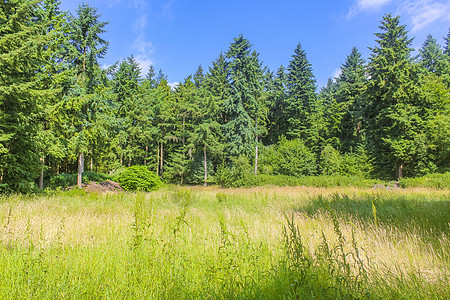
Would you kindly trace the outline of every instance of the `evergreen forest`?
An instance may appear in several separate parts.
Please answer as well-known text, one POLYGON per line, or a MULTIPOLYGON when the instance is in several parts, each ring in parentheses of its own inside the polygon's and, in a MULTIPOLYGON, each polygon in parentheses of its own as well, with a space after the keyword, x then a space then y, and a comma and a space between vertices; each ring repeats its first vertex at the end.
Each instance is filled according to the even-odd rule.
POLYGON ((58 0, 0 0, 0 193, 29 193, 48 186, 54 177, 74 174, 80 186, 86 172, 113 175, 130 166, 146 166, 165 182, 181 184, 204 184, 215 183, 227 186, 243 186, 258 176, 291 178, 320 175, 337 175, 392 180, 450 171, 450 30, 446 37, 428 36, 420 49, 412 49, 412 39, 399 16, 385 15, 380 22, 370 57, 364 58, 358 49, 353 48, 341 65, 341 74, 336 78, 330 78, 326 86, 319 89, 307 54, 299 42, 284 66, 272 71, 265 66, 250 41, 241 35, 234 38, 209 66, 200 66, 175 87, 171 87, 164 72, 152 67, 144 71, 132 55, 103 70, 99 63, 108 53, 108 41, 103 38, 109 24, 97 9, 83 2, 74 15, 60 9, 58 0))

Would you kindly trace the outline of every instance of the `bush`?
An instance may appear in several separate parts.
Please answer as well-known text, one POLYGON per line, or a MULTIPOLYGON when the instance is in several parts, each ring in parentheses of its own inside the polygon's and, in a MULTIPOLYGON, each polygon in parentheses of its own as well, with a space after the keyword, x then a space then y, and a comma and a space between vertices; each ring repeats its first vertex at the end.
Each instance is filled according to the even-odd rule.
POLYGON ((159 177, 148 169, 146 166, 133 166, 127 168, 115 178, 119 182, 121 186, 124 190, 133 191, 147 191, 145 192, 156 190, 162 186, 162 183, 159 177))
POLYGON ((303 186, 326 187, 351 186, 358 187, 368 187, 373 186, 381 182, 373 180, 368 180, 363 178, 352 176, 332 175, 309 176, 299 177, 295 177, 283 175, 262 175, 258 175, 254 181, 254 186, 274 185, 279 186, 303 186))
POLYGON ((233 187, 252 186, 256 186, 256 178, 253 173, 249 162, 247 157, 243 156, 239 156, 239 157, 231 159, 231 166, 227 166, 223 165, 219 166, 216 172, 215 182, 225 187, 233 187))
POLYGON ((320 165, 322 172, 323 175, 335 175, 340 173, 341 165, 341 158, 339 152, 330 145, 326 145, 328 146, 325 146, 321 153, 320 158, 320 165))
POLYGON ((73 174, 61 173, 50 178, 48 186, 53 189, 57 188, 58 187, 64 188, 78 184, 77 183, 77 174, 73 174))
POLYGON ((283 136, 275 147, 268 147, 262 150, 261 161, 260 169, 265 173, 272 174, 285 175, 299 177, 306 175, 315 175, 317 168, 315 155, 308 149, 300 139, 288 140, 283 136))
POLYGON ((425 175, 425 176, 413 178, 400 178, 399 183, 400 187, 404 188, 413 187, 426 187, 431 188, 450 189, 450 171, 442 174, 437 173, 425 175))

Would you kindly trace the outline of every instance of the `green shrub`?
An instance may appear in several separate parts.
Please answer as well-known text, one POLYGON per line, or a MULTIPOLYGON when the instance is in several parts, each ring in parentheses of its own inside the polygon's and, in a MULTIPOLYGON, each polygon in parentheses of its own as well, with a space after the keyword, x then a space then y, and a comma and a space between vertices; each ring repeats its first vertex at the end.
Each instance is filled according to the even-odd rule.
POLYGON ((133 166, 127 168, 115 178, 119 182, 121 186, 124 190, 133 191, 151 191, 156 190, 162 186, 162 183, 159 177, 148 169, 146 166, 133 166))
POLYGON ((275 147, 268 147, 262 150, 260 168, 263 173, 270 174, 286 175, 290 176, 299 177, 307 175, 312 175, 316 174, 317 168, 315 155, 308 149, 300 139, 288 140, 283 136, 275 147))
POLYGON ((274 185, 279 186, 303 186, 326 187, 348 186, 361 187, 368 187, 373 186, 380 182, 373 180, 369 180, 359 177, 352 176, 332 175, 308 176, 299 177, 295 177, 284 175, 267 175, 263 174, 257 176, 254 181, 254 186, 274 185))
POLYGON ((86 171, 87 172, 83 172, 82 181, 83 183, 94 182, 99 182, 109 180, 111 179, 111 176, 105 174, 86 171))
POLYGON ((61 173, 50 178, 48 186, 53 189, 57 188, 58 187, 64 188, 78 184, 77 183, 77 174, 73 174, 61 173))
POLYGON ((231 159, 231 166, 220 165, 216 172, 215 178, 215 182, 225 187, 233 187, 252 186, 256 186, 256 178, 251 170, 251 166, 247 157, 243 156, 239 156, 239 157, 231 159))
POLYGON ((356 149, 356 152, 346 153, 348 154, 341 155, 340 160, 341 158, 340 165, 340 173, 341 175, 361 177, 364 178, 368 177, 373 170, 374 166, 373 168, 372 160, 369 155, 364 145, 360 144, 356 149))
POLYGON ((321 153, 320 158, 320 165, 321 171, 323 175, 334 175, 339 174, 340 171, 341 159, 339 152, 334 148, 330 145, 326 145, 328 146, 325 146, 321 153))
POLYGON ((442 174, 436 173, 426 175, 421 177, 411 178, 402 178, 399 180, 399 184, 402 188, 415 187, 424 187, 433 188, 446 189, 450 189, 450 171, 442 174))

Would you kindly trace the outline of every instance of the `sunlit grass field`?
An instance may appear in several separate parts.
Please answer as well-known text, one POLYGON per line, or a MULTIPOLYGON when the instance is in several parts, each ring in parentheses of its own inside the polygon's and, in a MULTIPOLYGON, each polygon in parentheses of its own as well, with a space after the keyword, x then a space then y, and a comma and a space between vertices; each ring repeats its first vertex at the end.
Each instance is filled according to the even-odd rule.
POLYGON ((78 190, 46 196, 11 196, 0 198, 0 299, 326 299, 450 299, 450 227, 450 191, 419 188, 404 189, 276 187, 230 189, 170 186, 160 191, 151 193, 85 194, 78 190))

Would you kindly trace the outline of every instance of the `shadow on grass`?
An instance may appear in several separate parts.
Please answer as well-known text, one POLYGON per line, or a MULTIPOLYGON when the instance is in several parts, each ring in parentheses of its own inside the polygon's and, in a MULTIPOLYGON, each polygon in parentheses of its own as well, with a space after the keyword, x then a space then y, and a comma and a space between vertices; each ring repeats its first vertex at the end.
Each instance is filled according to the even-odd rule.
POLYGON ((334 194, 329 197, 320 196, 315 198, 305 206, 295 208, 296 211, 301 211, 310 216, 324 212, 330 209, 336 211, 337 215, 345 220, 352 220, 357 219, 361 222, 362 226, 369 225, 389 226, 394 227, 403 232, 411 232, 419 235, 424 241, 435 242, 437 237, 442 237, 442 234, 449 235, 450 231, 449 225, 450 219, 450 196, 442 196, 435 198, 425 195, 390 195, 370 194, 354 196, 334 194))

